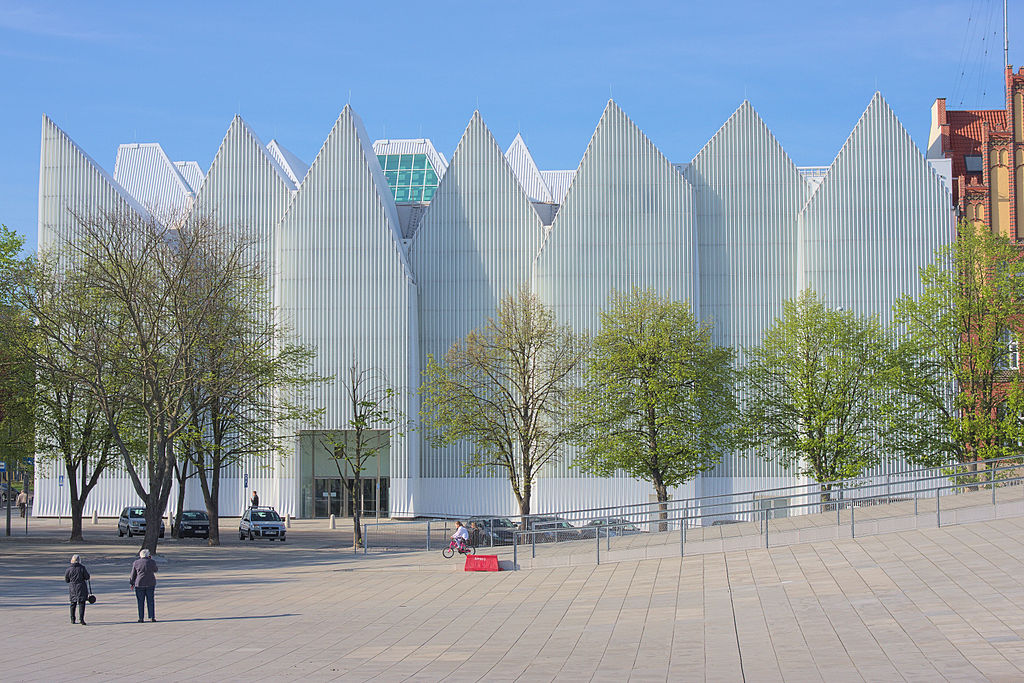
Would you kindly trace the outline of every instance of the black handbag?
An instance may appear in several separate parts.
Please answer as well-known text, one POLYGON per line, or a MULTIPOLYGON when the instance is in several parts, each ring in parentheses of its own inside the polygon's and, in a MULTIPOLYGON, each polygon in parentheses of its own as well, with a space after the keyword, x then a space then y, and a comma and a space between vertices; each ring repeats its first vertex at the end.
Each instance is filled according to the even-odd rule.
POLYGON ((93 593, 91 586, 91 579, 86 583, 88 583, 89 590, 89 594, 87 600, 89 604, 95 604, 97 600, 96 596, 93 593))

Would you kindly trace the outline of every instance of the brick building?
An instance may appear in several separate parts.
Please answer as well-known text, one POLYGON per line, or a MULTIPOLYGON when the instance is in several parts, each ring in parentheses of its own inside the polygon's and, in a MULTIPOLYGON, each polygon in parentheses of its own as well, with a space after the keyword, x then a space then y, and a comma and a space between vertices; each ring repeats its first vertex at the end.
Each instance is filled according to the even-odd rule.
POLYGON ((1012 66, 1007 66, 1005 73, 1005 108, 992 110, 947 110, 945 98, 938 98, 933 105, 928 150, 928 159, 950 159, 952 166, 952 198, 961 218, 985 223, 995 232, 1017 240, 1024 240, 1024 224, 1018 223, 1017 216, 1024 204, 1024 67, 1014 74, 1012 66))

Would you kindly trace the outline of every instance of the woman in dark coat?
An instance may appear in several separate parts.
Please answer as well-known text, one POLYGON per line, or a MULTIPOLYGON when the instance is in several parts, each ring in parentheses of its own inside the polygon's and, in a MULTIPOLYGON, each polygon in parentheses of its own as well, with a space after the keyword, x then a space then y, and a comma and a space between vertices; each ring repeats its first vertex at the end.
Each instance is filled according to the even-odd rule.
POLYGON ((85 609, 89 593, 87 583, 91 578, 89 572, 80 562, 80 557, 76 554, 71 557, 70 565, 65 574, 65 581, 69 584, 70 612, 71 624, 76 623, 76 603, 78 607, 78 621, 83 625, 87 625, 84 619, 85 609))

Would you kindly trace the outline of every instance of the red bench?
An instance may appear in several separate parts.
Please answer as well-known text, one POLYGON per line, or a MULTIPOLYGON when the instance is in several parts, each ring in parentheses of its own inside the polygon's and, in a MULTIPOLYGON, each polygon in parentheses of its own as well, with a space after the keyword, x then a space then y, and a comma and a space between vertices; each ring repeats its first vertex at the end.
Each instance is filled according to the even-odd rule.
POLYGON ((466 555, 464 571, 500 571, 497 555, 466 555))

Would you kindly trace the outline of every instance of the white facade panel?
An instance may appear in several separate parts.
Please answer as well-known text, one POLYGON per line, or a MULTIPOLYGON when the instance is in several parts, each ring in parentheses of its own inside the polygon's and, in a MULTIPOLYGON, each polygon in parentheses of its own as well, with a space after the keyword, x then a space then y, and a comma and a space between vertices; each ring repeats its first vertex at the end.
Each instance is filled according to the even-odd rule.
MULTIPOLYGON (((452 344, 493 317, 501 298, 530 283, 531 263, 544 232, 541 223, 497 144, 477 111, 472 117, 430 204, 421 220, 411 248, 411 258, 419 283, 419 319, 420 349, 424 365, 428 353, 440 360, 452 344)), ((421 477, 439 477, 480 476, 481 472, 467 473, 464 467, 470 453, 470 445, 462 444, 443 449, 434 449, 424 443, 421 477)))
POLYGON ((115 164, 114 179, 154 216, 166 224, 171 224, 179 220, 189 209, 194 196, 192 188, 182 175, 177 165, 170 160, 158 143, 137 143, 119 145, 115 164))
MULTIPOLYGON (((296 425, 296 429, 348 429, 353 412, 345 397, 346 372, 355 363, 362 369, 380 372, 401 394, 392 407, 395 411, 415 418, 415 400, 412 396, 418 377, 415 322, 416 287, 401 244, 395 205, 358 117, 347 106, 339 117, 291 203, 277 233, 278 302, 286 322, 293 327, 299 341, 316 349, 314 372, 333 379, 308 394, 308 405, 325 410, 320 424, 296 425)), ((415 467, 410 467, 410 452, 416 448, 417 433, 409 432, 392 440, 390 476, 403 479, 415 475, 415 467)), ((413 508, 415 491, 409 488, 404 499, 392 498, 392 511, 403 515, 413 508)))
MULTIPOLYGON (((759 344, 764 332, 782 313, 783 301, 796 296, 798 239, 797 216, 810 194, 806 181, 748 101, 743 103, 684 171, 695 188, 701 318, 714 324, 713 340, 717 344, 737 349, 736 367, 745 365, 743 349, 759 344)), ((783 476, 782 469, 750 453, 734 454, 704 476, 730 478, 740 476, 783 476)))
MULTIPOLYGON (((600 311, 606 308, 611 291, 629 292, 633 287, 649 288, 697 306, 695 247, 693 232, 693 192, 689 183, 614 102, 608 103, 536 261, 536 288, 542 300, 552 307, 560 321, 582 332, 597 331, 600 311)), ((549 476, 574 477, 573 450, 569 448, 562 461, 551 466, 549 476)))

